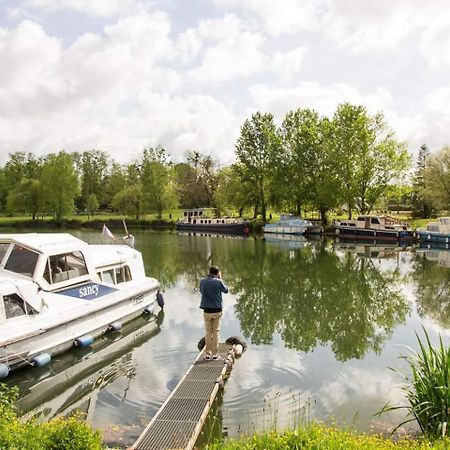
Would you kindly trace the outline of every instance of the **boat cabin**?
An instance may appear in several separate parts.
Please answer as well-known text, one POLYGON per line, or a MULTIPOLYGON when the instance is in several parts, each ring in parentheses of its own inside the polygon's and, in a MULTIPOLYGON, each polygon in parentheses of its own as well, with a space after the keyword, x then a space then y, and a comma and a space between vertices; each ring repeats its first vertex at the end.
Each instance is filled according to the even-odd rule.
POLYGON ((96 276, 95 269, 88 252, 86 243, 68 234, 34 234, 10 235, 0 235, 0 271, 3 277, 10 279, 20 279, 34 281, 43 291, 54 291, 67 286, 91 280, 96 276))
POLYGON ((394 218, 387 216, 366 215, 358 216, 356 220, 339 221, 339 226, 355 227, 367 229, 378 229, 400 231, 409 229, 408 228, 407 224, 402 223, 394 218))
POLYGON ((427 225, 427 231, 433 232, 437 233, 448 234, 450 233, 450 217, 440 217, 437 222, 429 222, 427 225))

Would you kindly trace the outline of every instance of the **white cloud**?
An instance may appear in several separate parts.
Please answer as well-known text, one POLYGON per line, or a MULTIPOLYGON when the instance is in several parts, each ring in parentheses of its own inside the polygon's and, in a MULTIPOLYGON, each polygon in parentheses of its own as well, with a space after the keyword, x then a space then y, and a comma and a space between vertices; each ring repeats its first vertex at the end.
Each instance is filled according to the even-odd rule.
POLYGON ((284 53, 277 50, 274 55, 272 64, 271 65, 271 70, 279 76, 281 80, 287 81, 291 81, 300 72, 303 67, 303 63, 305 56, 307 56, 309 52, 309 49, 305 47, 299 47, 295 49, 284 53))
MULTIPOLYGON (((137 0, 58 0, 26 0, 24 3, 25 8, 29 8, 49 11, 70 10, 81 12, 89 15, 103 17, 112 17, 127 14, 131 14, 141 12, 145 12, 147 9, 144 2, 137 0)), ((151 5, 151 2, 146 3, 151 5)))
POLYGON ((189 73, 189 77, 196 82, 213 84, 225 82, 237 77, 248 77, 261 71, 264 70, 266 59, 263 50, 264 38, 258 33, 246 31, 231 34, 215 46, 206 49, 201 64, 193 69, 189 73))
POLYGON ((318 27, 320 16, 323 12, 325 1, 321 0, 285 0, 281 3, 276 0, 247 0, 243 2, 239 0, 214 0, 216 5, 220 8, 227 10, 247 11, 259 18, 262 22, 267 33, 273 36, 278 36, 284 34, 289 34, 307 30, 313 30, 318 27))
POLYGON ((285 115, 289 110, 300 108, 312 108, 317 110, 321 114, 331 117, 339 103, 347 102, 365 105, 371 113, 373 113, 390 106, 391 98, 390 94, 386 89, 382 88, 375 89, 373 94, 368 95, 364 95, 355 87, 342 83, 338 83, 327 86, 322 85, 317 82, 302 82, 294 87, 271 87, 258 84, 251 87, 250 92, 255 103, 256 108, 271 112, 281 117, 285 115))

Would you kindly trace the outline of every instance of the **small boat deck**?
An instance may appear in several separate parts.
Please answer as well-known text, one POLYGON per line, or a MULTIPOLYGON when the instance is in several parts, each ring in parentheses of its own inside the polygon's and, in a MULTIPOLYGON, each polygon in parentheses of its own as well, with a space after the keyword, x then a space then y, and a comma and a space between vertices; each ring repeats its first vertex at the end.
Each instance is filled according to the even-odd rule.
POLYGON ((193 364, 180 381, 176 387, 131 448, 135 450, 191 449, 193 448, 218 391, 224 384, 235 360, 233 346, 220 342, 219 349, 220 360, 204 360, 202 351, 197 357, 193 364))

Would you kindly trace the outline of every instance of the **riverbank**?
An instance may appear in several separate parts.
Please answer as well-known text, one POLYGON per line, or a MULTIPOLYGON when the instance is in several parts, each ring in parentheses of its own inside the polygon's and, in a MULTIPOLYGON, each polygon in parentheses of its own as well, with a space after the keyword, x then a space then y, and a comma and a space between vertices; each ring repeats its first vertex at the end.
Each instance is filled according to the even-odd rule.
POLYGON ((332 426, 327 426, 319 424, 312 424, 293 430, 289 430, 278 433, 274 431, 249 437, 243 437, 239 439, 230 439, 208 445, 206 450, 277 450, 300 449, 329 450, 339 449, 352 450, 383 450, 394 449, 422 450, 429 449, 442 450, 450 448, 450 439, 446 438, 434 441, 422 438, 418 439, 406 436, 396 441, 380 436, 357 433, 348 429, 341 430, 332 426))

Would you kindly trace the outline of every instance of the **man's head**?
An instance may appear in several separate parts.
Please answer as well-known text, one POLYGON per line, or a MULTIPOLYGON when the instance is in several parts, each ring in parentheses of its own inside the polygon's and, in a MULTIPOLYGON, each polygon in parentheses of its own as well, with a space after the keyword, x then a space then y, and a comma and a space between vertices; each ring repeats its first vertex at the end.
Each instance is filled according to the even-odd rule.
POLYGON ((216 276, 218 275, 220 270, 219 269, 217 266, 214 265, 210 267, 209 272, 212 275, 216 276))

